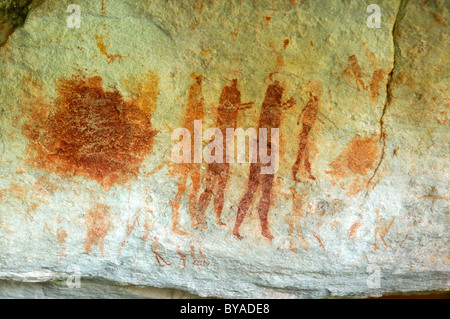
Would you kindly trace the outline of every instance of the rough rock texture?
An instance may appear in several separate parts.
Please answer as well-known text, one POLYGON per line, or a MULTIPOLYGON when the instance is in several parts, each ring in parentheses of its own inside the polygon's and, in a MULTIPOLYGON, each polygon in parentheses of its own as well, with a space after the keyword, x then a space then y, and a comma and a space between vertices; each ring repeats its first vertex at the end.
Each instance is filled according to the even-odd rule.
POLYGON ((115 285, 132 285, 175 289, 206 297, 246 297, 287 298, 361 297, 416 291, 449 291, 448 123, 449 95, 449 2, 444 0, 377 0, 382 12, 380 29, 366 26, 368 1, 286 0, 136 1, 130 0, 76 1, 81 10, 81 28, 67 27, 69 1, 48 0, 31 11, 24 26, 17 29, 0 49, 0 272, 2 297, 112 296, 133 297, 138 294, 115 285), (280 164, 276 174, 259 175, 260 164, 175 164, 171 159, 173 130, 183 127, 194 133, 193 120, 203 120, 203 129, 280 127, 280 164), (81 290, 65 288, 57 283, 81 275, 81 290), (37 290, 19 282, 46 282, 37 290))

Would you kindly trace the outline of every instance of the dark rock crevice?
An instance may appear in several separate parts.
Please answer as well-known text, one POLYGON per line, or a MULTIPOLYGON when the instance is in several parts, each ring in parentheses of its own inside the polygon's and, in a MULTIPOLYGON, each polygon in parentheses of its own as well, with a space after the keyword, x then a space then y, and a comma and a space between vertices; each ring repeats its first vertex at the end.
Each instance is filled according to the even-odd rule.
POLYGON ((392 102, 393 98, 393 84, 396 77, 397 77, 405 62, 405 59, 402 55, 401 49, 397 41, 399 36, 400 24, 404 18, 406 13, 406 8, 408 4, 409 0, 401 0, 395 19, 393 26, 392 33, 392 37, 394 50, 393 55, 393 66, 388 76, 386 84, 386 96, 385 101, 382 112, 379 122, 380 128, 380 141, 382 145, 380 158, 376 167, 375 168, 373 173, 367 184, 368 191, 384 160, 386 152, 386 139, 385 124, 384 119, 387 111, 392 102))

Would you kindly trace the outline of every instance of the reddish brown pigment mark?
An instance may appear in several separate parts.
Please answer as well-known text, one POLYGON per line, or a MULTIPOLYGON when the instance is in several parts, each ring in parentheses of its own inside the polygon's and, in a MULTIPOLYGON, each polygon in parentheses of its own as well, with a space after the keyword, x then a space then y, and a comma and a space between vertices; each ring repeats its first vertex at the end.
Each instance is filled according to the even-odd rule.
POLYGON ((202 266, 208 266, 209 264, 209 262, 202 252, 200 248, 198 249, 201 260, 199 260, 196 256, 195 251, 195 247, 191 245, 190 248, 190 256, 193 262, 193 264, 199 268, 202 266))
POLYGON ((372 80, 370 84, 371 99, 374 100, 380 95, 379 91, 379 87, 380 83, 384 80, 384 71, 381 69, 377 70, 375 70, 373 74, 372 80))
POLYGON ((374 169, 377 161, 379 150, 377 146, 377 142, 374 137, 364 138, 357 134, 348 144, 340 155, 329 166, 334 170, 330 171, 326 171, 326 173, 332 175, 334 179, 334 183, 341 181, 341 187, 348 190, 348 195, 355 195, 361 191, 366 182, 367 176, 370 170, 374 169))
POLYGON ((348 235, 349 237, 353 238, 355 237, 358 230, 361 226, 361 224, 360 220, 356 220, 351 227, 348 235))
POLYGON ((65 256, 66 246, 66 240, 68 236, 68 235, 64 228, 62 228, 61 224, 60 226, 61 222, 58 218, 58 227, 56 233, 57 240, 59 245, 60 245, 60 250, 58 254, 59 257, 65 256))
POLYGON ((437 23, 443 27, 447 27, 447 25, 440 19, 439 18, 436 14, 431 11, 430 12, 430 13, 436 21, 437 23))
POLYGON ((363 90, 367 90, 366 89, 365 85, 362 79, 362 78, 366 75, 362 74, 361 68, 355 55, 353 55, 348 58, 348 66, 343 72, 344 75, 355 79, 357 90, 360 91, 360 86, 361 84, 363 90))
POLYGON ((297 182, 302 182, 297 178, 297 174, 301 163, 303 162, 304 167, 308 175, 308 178, 313 180, 317 179, 311 174, 311 165, 309 159, 309 149, 308 145, 309 141, 309 134, 315 123, 317 119, 317 115, 321 99, 323 89, 321 83, 314 80, 309 83, 310 90, 309 94, 310 98, 306 105, 300 114, 298 119, 297 124, 299 124, 300 119, 303 115, 302 130, 299 137, 299 147, 296 160, 292 168, 293 179, 297 182))
POLYGON ((132 222, 127 221, 126 232, 124 240, 123 240, 119 249, 119 254, 125 245, 128 239, 131 235, 135 228, 138 221, 140 217, 141 210, 138 210, 134 217, 132 222))
POLYGON ((302 206, 303 206, 303 195, 299 194, 295 187, 291 187, 292 200, 293 202, 292 212, 285 216, 285 220, 288 225, 288 230, 289 248, 292 252, 297 253, 297 247, 295 243, 295 233, 297 233, 297 237, 300 242, 300 245, 305 248, 309 248, 309 243, 304 239, 302 229, 301 223, 301 219, 305 216, 302 206))
POLYGON ((364 47, 365 54, 371 66, 375 69, 377 69, 377 60, 375 54, 368 49, 367 47, 367 43, 365 42, 363 42, 363 49, 364 47))
POLYGON ((117 59, 119 63, 120 64, 124 56, 123 56, 119 54, 109 54, 107 51, 106 45, 104 43, 103 37, 98 35, 95 35, 94 37, 97 43, 97 46, 101 54, 106 56, 108 60, 108 64, 110 64, 114 62, 117 59))
POLYGON ((96 244, 99 248, 102 254, 104 253, 104 240, 110 229, 112 225, 111 221, 111 217, 108 206, 102 204, 98 204, 95 208, 89 211, 85 217, 85 221, 87 229, 87 237, 84 245, 86 253, 90 254, 92 250, 92 245, 96 244))
POLYGON ((188 256, 187 254, 183 252, 180 248, 180 246, 177 246, 177 254, 178 254, 180 258, 179 263, 179 268, 182 270, 184 270, 186 265, 186 259, 188 256))
POLYGON ((379 209, 375 209, 376 219, 376 226, 374 234, 374 250, 378 250, 379 248, 377 245, 378 236, 382 241, 384 244, 386 249, 390 247, 385 241, 385 237, 390 230, 391 227, 395 220, 394 216, 391 221, 388 221, 380 216, 379 213, 379 209))
MULTIPOLYGON (((198 196, 201 185, 200 178, 201 164, 197 163, 182 163, 169 167, 170 174, 178 176, 178 189, 174 200, 170 202, 173 212, 172 219, 173 223, 172 230, 182 236, 187 234, 179 228, 179 209, 182 197, 186 190, 187 182, 190 177, 192 184, 192 188, 189 197, 189 212, 191 219, 191 228, 207 229, 205 214, 197 210, 198 196)), ((204 101, 202 89, 202 84, 203 76, 192 73, 191 76, 194 82, 190 87, 188 101, 183 125, 182 127, 188 130, 192 138, 194 136, 194 120, 203 120, 204 110, 204 101)), ((191 138, 191 154, 194 154, 194 139, 191 138)))
MULTIPOLYGON (((205 190, 199 199, 198 209, 199 213, 203 214, 207 208, 214 193, 214 208, 216 215, 217 223, 220 225, 225 225, 221 219, 221 215, 224 203, 224 196, 229 177, 230 165, 225 159, 225 153, 221 163, 216 163, 214 162, 208 165, 207 175, 205 179, 205 190)), ((252 103, 241 103, 241 94, 237 87, 237 79, 233 79, 232 85, 223 87, 219 102, 218 113, 215 127, 219 129, 224 137, 226 136, 226 129, 231 128, 235 129, 237 126, 238 111, 249 107, 252 103)), ((222 153, 226 148, 226 139, 223 138, 222 153)))
POLYGON ((158 238, 155 238, 155 241, 152 243, 151 248, 152 253, 155 255, 155 258, 157 262, 160 267, 170 266, 171 264, 166 261, 163 256, 164 254, 165 256, 166 252, 164 246, 159 242, 158 238))
POLYGON ((284 45, 284 49, 286 49, 290 42, 289 39, 285 39, 283 43, 284 45))
MULTIPOLYGON (((269 229, 268 214, 270 206, 274 174, 261 174, 261 168, 266 165, 260 162, 258 157, 257 163, 251 163, 250 168, 249 180, 246 193, 239 204, 238 211, 234 228, 233 233, 238 239, 243 239, 239 232, 240 227, 254 198, 257 189, 261 186, 262 190, 262 194, 258 209, 262 231, 262 235, 270 240, 274 239, 269 229)), ((282 101, 284 89, 277 80, 274 83, 268 86, 262 106, 258 128, 266 128, 268 133, 267 149, 268 154, 271 153, 271 135, 270 137, 271 128, 280 128, 282 111, 292 107, 296 102, 292 97, 286 102, 282 101)), ((260 143, 258 133, 258 146, 260 143)))
POLYGON ((312 235, 318 240, 319 244, 322 248, 324 252, 325 254, 326 252, 326 250, 324 245, 320 238, 315 234, 312 235))
POLYGON ((265 16, 263 17, 264 19, 264 28, 269 27, 272 19, 273 18, 269 16, 265 16))
POLYGON ((63 176, 77 175, 89 178, 96 181, 105 187, 109 187, 116 183, 124 183, 139 173, 139 167, 152 149, 154 137, 156 133, 151 127, 151 115, 138 106, 139 98, 132 102, 124 101, 121 94, 117 91, 105 91, 102 86, 102 80, 99 76, 88 78, 81 76, 74 76, 69 79, 63 79, 58 82, 57 89, 58 97, 47 110, 30 110, 29 121, 23 128, 23 132, 31 142, 29 146, 30 157, 29 162, 35 167, 59 174, 63 176), (50 113, 50 109, 55 112, 50 113))

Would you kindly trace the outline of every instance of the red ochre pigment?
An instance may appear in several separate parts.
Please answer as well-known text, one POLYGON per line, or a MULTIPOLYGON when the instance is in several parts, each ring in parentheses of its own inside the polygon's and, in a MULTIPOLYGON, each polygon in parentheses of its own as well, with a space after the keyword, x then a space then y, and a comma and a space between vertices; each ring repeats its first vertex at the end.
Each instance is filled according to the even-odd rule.
POLYGON ((103 89, 102 78, 98 76, 88 78, 80 75, 75 75, 68 79, 60 79, 57 84, 57 98, 50 106, 38 102, 30 106, 27 123, 23 126, 23 132, 30 141, 28 150, 29 154, 29 161, 34 167, 57 173, 62 176, 82 176, 96 181, 106 188, 119 183, 124 183, 139 173, 139 168, 152 149, 154 137, 157 132, 151 129, 151 114, 145 111, 145 105, 141 105, 142 95, 133 101, 125 101, 118 90, 107 91, 103 89))

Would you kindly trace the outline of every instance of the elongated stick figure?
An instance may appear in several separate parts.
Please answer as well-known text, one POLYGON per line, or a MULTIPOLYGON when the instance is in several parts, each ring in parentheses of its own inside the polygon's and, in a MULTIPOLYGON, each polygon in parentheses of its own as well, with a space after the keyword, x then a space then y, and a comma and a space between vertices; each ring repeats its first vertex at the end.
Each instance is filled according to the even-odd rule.
POLYGON ((302 208, 303 202, 303 196, 297 192, 296 187, 291 187, 290 189, 292 196, 293 205, 292 212, 285 216, 285 220, 288 225, 289 248, 292 252, 297 253, 297 247, 295 243, 295 233, 296 231, 301 246, 305 248, 309 248, 309 243, 304 239, 302 229, 301 223, 301 219, 305 216, 304 212, 302 208))
POLYGON ((362 78, 368 75, 364 74, 363 75, 361 68, 355 55, 351 55, 353 56, 348 57, 348 67, 342 72, 346 75, 355 79, 356 86, 358 91, 360 91, 360 86, 361 84, 363 90, 366 90, 366 87, 362 78))
MULTIPOLYGON (((197 200, 201 185, 200 178, 201 163, 180 163, 171 168, 172 173, 178 174, 178 190, 174 200, 171 200, 171 204, 173 211, 172 219, 173 223, 172 230, 176 233, 183 235, 187 234, 179 229, 179 209, 182 197, 186 190, 187 180, 190 178, 192 182, 192 188, 189 197, 189 212, 191 219, 191 227, 193 228, 197 227, 201 229, 207 229, 205 214, 197 212, 197 200)), ((194 120, 203 120, 203 114, 204 100, 202 90, 202 76, 193 73, 191 76, 194 81, 190 88, 186 112, 183 127, 189 131, 191 135, 191 137, 194 136, 194 120)), ((194 154, 194 142, 191 138, 191 154, 194 154)))
POLYGON ((392 247, 385 242, 385 236, 387 235, 395 220, 395 216, 389 221, 381 217, 380 216, 378 207, 375 211, 376 217, 376 226, 374 234, 374 250, 378 250, 379 248, 377 244, 377 237, 381 238, 381 239, 384 244, 386 249, 390 247, 392 247))
POLYGON ((308 145, 309 139, 309 134, 315 123, 317 119, 317 115, 320 102, 322 94, 322 87, 321 83, 315 80, 313 80, 308 83, 310 90, 309 94, 310 98, 300 114, 297 123, 298 125, 302 116, 303 116, 302 126, 302 130, 299 137, 299 147, 296 160, 292 168, 293 179, 297 182, 301 182, 296 176, 298 172, 300 165, 303 159, 304 167, 309 176, 309 179, 315 180, 316 178, 312 175, 311 170, 311 165, 309 159, 309 149, 308 145))
MULTIPOLYGON (((207 208, 211 200, 213 193, 214 195, 214 208, 216 215, 217 223, 220 225, 225 225, 221 219, 221 215, 224 203, 224 193, 228 182, 229 176, 230 164, 223 160, 222 163, 218 163, 214 162, 208 165, 207 175, 205 179, 205 190, 201 195, 199 199, 198 212, 203 214, 207 208)), ((237 87, 237 79, 232 79, 232 85, 223 88, 220 98, 216 123, 216 127, 222 132, 222 136, 226 136, 226 129, 231 128, 236 129, 237 123, 238 111, 250 107, 253 103, 241 104, 241 94, 237 87)), ((223 139, 223 150, 226 150, 226 139, 223 139)))
MULTIPOLYGON (((268 165, 261 163, 259 156, 257 163, 251 163, 247 191, 239 205, 233 233, 238 239, 242 240, 244 238, 239 234, 239 229, 243 221, 252 202, 257 189, 261 186, 262 190, 262 194, 258 209, 262 231, 262 235, 270 240, 274 239, 269 229, 268 218, 268 214, 270 206, 272 189, 273 185, 274 174, 261 174, 261 168, 268 165)), ((292 107, 296 102, 292 97, 286 102, 282 102, 284 88, 280 85, 279 81, 274 81, 274 83, 268 86, 261 111, 259 123, 259 128, 265 128, 270 132, 272 128, 279 128, 280 126, 282 111, 292 107)), ((269 135, 267 148, 268 152, 272 152, 271 138, 269 135)), ((261 142, 258 134, 258 146, 260 147, 261 142)))
POLYGON ((165 260, 162 256, 163 255, 167 254, 166 253, 164 246, 160 243, 157 237, 155 237, 155 241, 153 242, 151 246, 151 250, 154 254, 157 262, 160 267, 170 266, 171 264, 166 261, 165 260))
POLYGON ((179 245, 178 247, 177 245, 177 252, 180 257, 179 266, 182 270, 185 269, 186 263, 186 258, 188 255, 182 252, 179 245), (181 266, 182 264, 182 268, 181 266))

